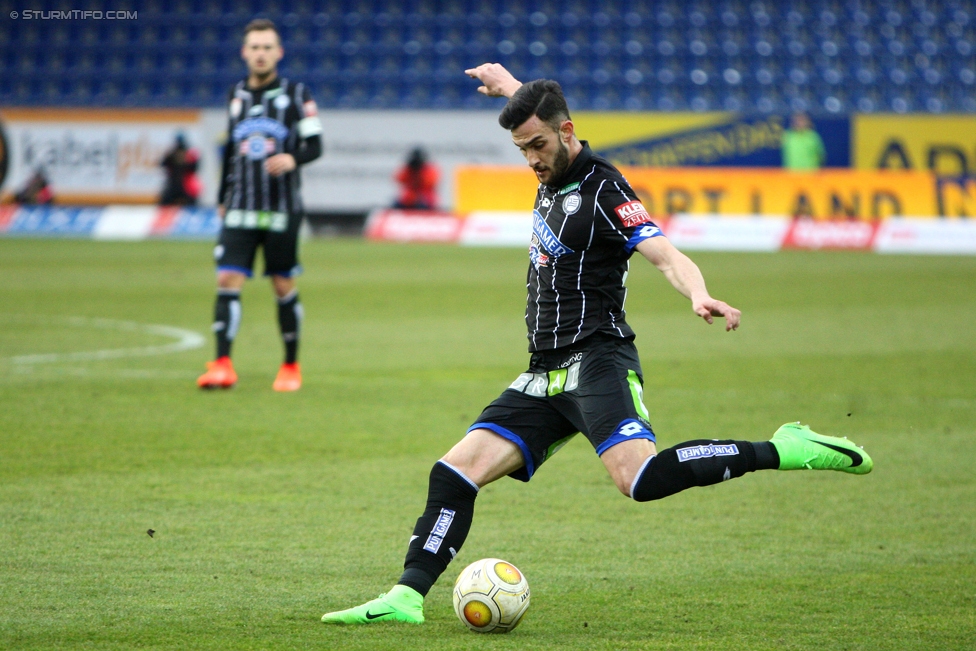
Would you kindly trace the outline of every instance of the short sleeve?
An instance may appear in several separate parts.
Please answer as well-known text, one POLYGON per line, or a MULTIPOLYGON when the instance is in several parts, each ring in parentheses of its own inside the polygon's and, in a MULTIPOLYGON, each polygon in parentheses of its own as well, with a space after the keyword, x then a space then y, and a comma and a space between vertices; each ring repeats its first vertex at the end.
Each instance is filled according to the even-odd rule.
POLYGON ((597 204, 605 222, 605 226, 610 235, 622 241, 625 249, 629 253, 643 240, 663 236, 663 232, 653 221, 647 210, 627 183, 622 181, 606 180, 597 197, 597 204))
POLYGON ((299 135, 302 139, 321 134, 323 130, 318 114, 318 108, 307 86, 303 85, 301 92, 301 103, 299 109, 299 114, 300 118, 297 127, 299 135))
POLYGON ((240 117, 243 104, 241 98, 237 97, 236 86, 230 88, 227 98, 228 121, 232 122, 240 117))

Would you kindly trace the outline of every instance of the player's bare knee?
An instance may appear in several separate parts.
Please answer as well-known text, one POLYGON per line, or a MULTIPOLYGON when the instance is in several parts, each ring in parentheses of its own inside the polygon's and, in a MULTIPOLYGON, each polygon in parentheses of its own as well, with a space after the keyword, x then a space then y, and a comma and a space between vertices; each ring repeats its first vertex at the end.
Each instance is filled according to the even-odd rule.
POLYGON ((615 480, 615 484, 621 494, 625 497, 631 497, 630 492, 631 482, 623 481, 619 480, 615 480))
POLYGON ((223 270, 218 272, 217 277, 217 286, 221 289, 242 289, 246 281, 246 276, 241 273, 233 271, 227 271, 223 270))
POLYGON ((631 497, 632 486, 635 479, 643 468, 648 458, 654 455, 655 451, 653 443, 645 439, 635 439, 612 446, 601 455, 601 459, 619 491, 626 497, 631 497))
POLYGON ((296 283, 294 278, 276 275, 272 275, 271 278, 273 289, 278 298, 283 298, 287 296, 296 289, 296 283))
POLYGON ((440 460, 457 469, 481 487, 515 471, 524 464, 521 452, 515 444, 486 429, 477 429, 470 432, 440 460))
POLYGON ((611 477, 621 494, 627 497, 631 497, 631 486, 633 482, 634 476, 633 472, 629 472, 624 467, 615 472, 610 472, 611 477))

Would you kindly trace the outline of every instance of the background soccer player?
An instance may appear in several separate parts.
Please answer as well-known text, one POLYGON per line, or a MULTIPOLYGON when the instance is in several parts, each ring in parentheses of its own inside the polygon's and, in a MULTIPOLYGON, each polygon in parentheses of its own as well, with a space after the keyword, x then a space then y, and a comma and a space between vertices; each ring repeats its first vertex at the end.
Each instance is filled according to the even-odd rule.
MULTIPOLYGON (((389 593, 355 608, 323 615, 325 623, 360 624, 382 621, 423 622, 423 598, 461 548, 471 525, 475 500, 481 487, 507 475, 525 481, 573 435, 584 433, 622 494, 641 502, 664 498, 691 487, 713 485, 760 469, 830 469, 865 475, 874 465, 869 456, 846 439, 818 435, 800 424, 784 424, 769 441, 695 439, 658 452, 643 398, 643 374, 624 311, 628 262, 635 250, 658 268, 678 291, 690 300, 694 312, 709 323, 722 316, 729 332, 739 327, 740 311, 710 296, 698 267, 664 237, 621 174, 577 138, 561 88, 555 81, 539 80, 523 85, 498 64, 485 64, 466 73, 482 81, 481 93, 511 98, 499 118, 539 179, 529 257, 527 319, 530 357, 529 368, 483 411, 464 437, 431 469, 427 504, 412 533, 401 578, 389 593)), ((724 428, 705 419, 701 433, 725 434, 724 428)))
POLYGON ((308 86, 278 76, 277 65, 284 54, 279 35, 271 20, 257 19, 246 25, 241 55, 247 66, 249 76, 230 89, 228 139, 224 155, 222 181, 218 197, 223 224, 215 252, 218 287, 213 328, 216 336, 216 358, 197 382, 201 388, 229 388, 238 381, 230 357, 232 343, 241 324, 241 288, 252 273, 257 247, 264 248, 264 274, 270 277, 278 305, 278 319, 286 355, 272 388, 278 391, 295 391, 302 385, 297 355, 302 313, 294 277, 300 270, 297 254, 298 233, 303 214, 298 167, 321 156, 321 124, 308 86))

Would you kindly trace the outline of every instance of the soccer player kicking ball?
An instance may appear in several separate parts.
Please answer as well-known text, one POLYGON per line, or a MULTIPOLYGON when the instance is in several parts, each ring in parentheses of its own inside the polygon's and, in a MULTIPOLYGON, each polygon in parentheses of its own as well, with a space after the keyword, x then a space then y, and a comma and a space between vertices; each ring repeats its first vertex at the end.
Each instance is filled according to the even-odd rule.
POLYGON ((805 426, 789 423, 779 428, 770 441, 692 440, 658 452, 642 395, 642 370, 623 308, 628 261, 635 250, 660 270, 676 290, 691 301, 693 311, 711 325, 714 317, 724 317, 727 331, 738 329, 741 311, 709 296, 699 268, 662 235, 621 173, 577 138, 561 88, 555 81, 539 80, 523 85, 499 64, 485 64, 465 72, 481 81, 483 94, 510 98, 499 118, 539 179, 529 255, 527 320, 530 357, 529 367, 484 411, 462 439, 431 469, 427 504, 413 531, 400 581, 389 592, 356 608, 324 614, 325 623, 360 624, 383 621, 423 623, 423 598, 461 548, 471 525, 475 500, 481 487, 507 475, 526 482, 560 446, 581 431, 590 441, 621 493, 641 502, 664 498, 689 488, 716 484, 758 470, 827 469, 862 475, 872 471, 872 458, 848 440, 816 434, 805 426))

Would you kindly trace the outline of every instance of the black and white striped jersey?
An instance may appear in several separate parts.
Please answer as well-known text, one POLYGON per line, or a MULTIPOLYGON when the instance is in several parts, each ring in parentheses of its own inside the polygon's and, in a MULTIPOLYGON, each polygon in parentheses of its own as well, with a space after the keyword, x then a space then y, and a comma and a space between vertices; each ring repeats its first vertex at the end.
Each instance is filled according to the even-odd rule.
POLYGON ((556 186, 540 184, 533 213, 533 232, 529 249, 530 261, 527 278, 528 294, 526 316, 530 352, 553 349, 569 345, 597 331, 629 339, 635 335, 625 320, 626 277, 634 247, 643 240, 663 235, 620 172, 606 160, 594 154, 584 140, 582 150, 556 186))
POLYGON ((269 174, 264 167, 266 159, 276 154, 287 153, 294 155, 299 164, 309 161, 309 156, 300 156, 305 144, 314 137, 317 148, 316 157, 320 151, 319 135, 322 131, 316 105, 307 86, 279 77, 259 89, 248 89, 245 79, 239 82, 230 90, 228 110, 228 141, 225 147, 223 178, 218 200, 229 211, 263 211, 281 213, 300 213, 302 209, 299 168, 276 177, 269 174))

